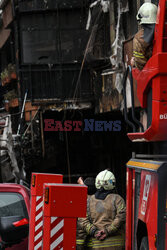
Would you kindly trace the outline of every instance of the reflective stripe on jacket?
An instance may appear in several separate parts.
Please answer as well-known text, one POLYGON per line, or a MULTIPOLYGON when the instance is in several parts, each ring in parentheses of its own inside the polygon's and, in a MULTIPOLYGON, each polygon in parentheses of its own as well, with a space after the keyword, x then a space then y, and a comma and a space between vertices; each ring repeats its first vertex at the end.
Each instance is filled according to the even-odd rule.
POLYGON ((77 227, 76 240, 76 244, 82 246, 80 245, 84 246, 86 242, 87 234, 81 227, 80 223, 81 219, 82 218, 78 218, 77 223, 77 227))
POLYGON ((140 70, 142 70, 146 63, 152 55, 152 44, 149 44, 145 42, 143 36, 144 38, 144 30, 143 28, 139 30, 134 37, 133 42, 133 56, 135 60, 135 67, 136 67, 140 70))
POLYGON ((121 237, 123 236, 113 236, 115 237, 110 237, 105 239, 104 241, 100 241, 94 238, 91 238, 88 242, 87 246, 95 249, 97 248, 106 247, 104 248, 109 247, 113 247, 120 246, 124 247, 125 245, 125 240, 121 237))

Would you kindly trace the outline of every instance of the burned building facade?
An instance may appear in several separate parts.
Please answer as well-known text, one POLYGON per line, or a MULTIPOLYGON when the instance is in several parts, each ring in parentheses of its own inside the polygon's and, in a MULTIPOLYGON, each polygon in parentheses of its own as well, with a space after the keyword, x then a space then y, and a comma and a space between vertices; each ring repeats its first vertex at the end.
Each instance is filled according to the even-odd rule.
MULTIPOLYGON (((5 166, 1 160, 1 181, 9 181, 14 178, 30 180, 31 171, 60 173, 64 174, 66 181, 75 181, 78 176, 96 175, 101 169, 110 168, 119 180, 123 180, 126 172, 122 170, 132 151, 132 145, 126 135, 127 128, 122 113, 122 76, 124 71, 123 56, 123 41, 131 39, 137 30, 136 13, 143 1, 113 0, 108 1, 98 0, 1 0, 0 37, 1 105, 1 137, 4 136, 5 117, 10 115, 13 136, 17 135, 20 147, 12 142, 12 147, 15 152, 19 171, 25 174, 16 174, 10 160, 6 160, 5 166), (64 129, 65 120, 70 126, 74 121, 78 122, 78 130, 72 129, 72 126, 64 129), (113 125, 115 121, 120 124, 121 130, 115 130, 113 125), (85 120, 89 122, 90 131, 85 131, 85 120), (103 121, 102 125, 92 126, 92 120, 96 122, 103 121), (54 123, 54 128, 47 122, 54 123), (5 171, 12 174, 3 175, 5 171), (103 123, 107 124, 106 128, 103 123)), ((1 149, 1 154, 8 155, 8 150, 1 149)), ((129 42, 126 48, 130 49, 126 55, 131 55, 129 42)))

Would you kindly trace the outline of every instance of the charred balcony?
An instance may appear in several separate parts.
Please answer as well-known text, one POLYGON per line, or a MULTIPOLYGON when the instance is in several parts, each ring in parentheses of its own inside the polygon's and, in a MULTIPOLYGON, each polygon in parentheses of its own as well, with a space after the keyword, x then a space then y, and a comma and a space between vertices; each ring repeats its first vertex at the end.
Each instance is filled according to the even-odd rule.
POLYGON ((85 29, 88 16, 88 5, 90 1, 72 1, 18 1, 17 9, 15 5, 17 23, 19 60, 18 65, 20 78, 21 94, 23 99, 26 90, 28 90, 28 97, 33 102, 40 101, 43 99, 48 100, 48 102, 62 102, 72 100, 85 102, 93 100, 93 92, 91 70, 88 64, 84 63, 84 68, 83 63, 84 55, 90 33, 85 29))
POLYGON ((28 91, 28 96, 31 101, 37 103, 42 100, 51 103, 65 101, 72 101, 90 102, 92 99, 92 88, 90 72, 88 69, 84 69, 82 72, 80 79, 79 80, 80 65, 54 65, 50 66, 46 65, 39 65, 41 66, 36 65, 22 66, 20 71, 21 85, 21 92, 23 97, 27 89, 28 91))

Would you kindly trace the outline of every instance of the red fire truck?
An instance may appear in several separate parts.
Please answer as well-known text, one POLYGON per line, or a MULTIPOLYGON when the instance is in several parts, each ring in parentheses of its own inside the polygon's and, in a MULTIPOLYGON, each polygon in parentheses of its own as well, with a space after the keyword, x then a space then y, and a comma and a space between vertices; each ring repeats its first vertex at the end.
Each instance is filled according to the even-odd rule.
POLYGON ((30 193, 29 189, 21 185, 12 183, 6 183, 8 184, 2 183, 4 184, 0 184, 0 233, 1 237, 0 244, 0 249, 21 250, 28 250, 28 240, 29 224, 30 202, 30 193))
MULTIPOLYGON (((157 20, 155 28, 153 47, 153 54, 141 72, 137 69, 131 69, 129 65, 124 76, 124 88, 125 118, 127 122, 132 128, 133 132, 128 134, 128 136, 133 142, 142 141, 146 143, 150 146, 152 142, 160 147, 166 144, 167 136, 167 0, 160 0, 158 8, 157 20), (143 124, 136 119, 134 110, 133 79, 137 80, 137 95, 142 109, 146 109, 149 123, 147 119, 147 128, 144 130, 143 124), (129 73, 130 74, 132 105, 132 114, 131 119, 128 118, 126 101, 126 80, 129 73), (140 128, 136 133, 136 127, 140 128)), ((164 154, 156 154, 155 150, 152 154, 138 154, 134 153, 134 157, 127 162, 127 198, 126 235, 126 250, 136 249, 145 250, 150 249, 167 250, 167 152, 164 154)))

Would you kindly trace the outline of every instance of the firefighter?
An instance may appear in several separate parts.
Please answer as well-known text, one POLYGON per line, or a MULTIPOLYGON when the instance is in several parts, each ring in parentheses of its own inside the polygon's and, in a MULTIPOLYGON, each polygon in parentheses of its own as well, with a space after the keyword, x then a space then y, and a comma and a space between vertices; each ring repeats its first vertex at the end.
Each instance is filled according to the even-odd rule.
MULTIPOLYGON (((86 249, 86 244, 88 240, 88 238, 87 234, 83 229, 81 225, 80 220, 83 220, 80 218, 78 218, 77 225, 76 243, 76 250, 82 250, 86 249)), ((95 193, 96 191, 95 182, 95 178, 91 177, 87 177, 83 182, 83 178, 81 177, 79 177, 79 179, 77 181, 78 184, 82 185, 86 185, 88 188, 88 199, 89 201, 89 197, 95 193)))
POLYGON ((148 3, 145 3, 140 7, 136 17, 138 22, 141 26, 139 30, 134 37, 133 42, 133 56, 131 60, 131 66, 136 67, 140 70, 142 70, 148 60, 152 55, 153 40, 154 36, 154 31, 156 20, 157 10, 157 6, 154 4, 150 3, 146 2, 148 3))
POLYGON ((105 250, 120 250, 124 249, 125 245, 125 229, 124 231, 125 224, 126 212, 125 203, 122 197, 114 193, 115 187, 116 182, 115 177, 112 172, 108 170, 104 170, 97 175, 95 183, 97 190, 95 194, 89 197, 87 208, 87 218, 81 218, 80 222, 83 229, 90 237, 88 244, 88 249, 105 250))

